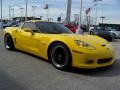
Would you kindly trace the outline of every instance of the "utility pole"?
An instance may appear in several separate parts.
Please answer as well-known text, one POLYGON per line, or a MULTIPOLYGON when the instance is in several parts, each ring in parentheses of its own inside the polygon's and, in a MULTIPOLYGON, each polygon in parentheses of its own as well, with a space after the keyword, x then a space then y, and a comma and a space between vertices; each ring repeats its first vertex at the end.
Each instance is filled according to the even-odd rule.
POLYGON ((103 23, 103 21, 105 17, 103 17, 105 16, 101 17, 102 21, 102 25, 103 23))
MULTIPOLYGON (((49 7, 53 5, 51 5, 46 3, 45 7, 44 8, 46 11, 47 9, 47 15, 46 13, 47 17, 48 22, 49 20, 49 12, 50 8, 49 7)), ((46 0, 46 2, 47 2, 47 1, 46 0)))
POLYGON ((80 10, 79 19, 79 26, 81 26, 82 22, 82 5, 83 1, 81 0, 80 10))
POLYGON ((11 18, 11 6, 9 4, 9 21, 11 18))
POLYGON ((14 8, 10 9, 12 10, 12 17, 14 20, 14 8))
POLYGON ((76 29, 76 34, 83 34, 83 30, 81 29, 82 21, 82 10, 83 0, 80 0, 80 8, 79 19, 79 23, 77 31, 76 29))
POLYGON ((66 23, 70 23, 71 11, 71 6, 72 0, 68 0, 67 3, 67 9, 66 18, 65 22, 66 20, 66 23))
POLYGON ((13 19, 15 14, 14 11, 15 13, 15 7, 20 7, 18 8, 22 7, 18 5, 9 5, 9 19, 10 21, 12 17, 13 19))
POLYGON ((48 4, 47 15, 47 19, 49 22, 49 6, 48 4))
POLYGON ((21 14, 20 19, 21 23, 22 22, 23 12, 24 8, 20 7, 21 14))
POLYGON ((2 21, 2 0, 1 1, 1 23, 2 21))
POLYGON ((102 21, 102 28, 103 26, 103 20, 106 18, 103 16, 101 17, 102 21))
POLYGON ((27 5, 28 1, 26 0, 26 10, 25 21, 27 21, 27 5))
POLYGON ((35 8, 38 6, 32 6, 33 17, 33 21, 35 18, 35 8))
POLYGON ((24 8, 20 7, 21 15, 22 18, 24 8))
POLYGON ((95 18, 95 28, 97 24, 97 16, 98 10, 97 12, 98 8, 98 1, 96 0, 96 7, 95 18))
POLYGON ((85 11, 86 15, 87 23, 87 29, 88 31, 91 24, 91 14, 90 13, 92 8, 96 6, 96 4, 94 4, 94 5, 90 7, 85 11))
POLYGON ((95 2, 96 9, 95 18, 95 29, 97 25, 97 20, 98 8, 98 1, 103 1, 101 0, 93 0, 93 2, 95 2))
POLYGON ((14 18, 14 8, 10 9, 12 10, 12 18, 14 18))

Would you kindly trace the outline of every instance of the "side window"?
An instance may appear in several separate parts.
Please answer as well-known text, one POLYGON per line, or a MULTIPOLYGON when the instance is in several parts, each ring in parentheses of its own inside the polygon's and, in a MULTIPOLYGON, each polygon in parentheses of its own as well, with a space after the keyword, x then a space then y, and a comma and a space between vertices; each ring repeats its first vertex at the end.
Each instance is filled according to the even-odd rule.
POLYGON ((39 32, 38 28, 36 27, 35 23, 30 22, 26 22, 23 26, 22 29, 26 28, 30 28, 35 32, 39 32))
POLYGON ((40 22, 35 24, 37 25, 37 26, 42 33, 53 33, 57 30, 53 28, 55 28, 54 25, 54 24, 46 22, 40 22))
POLYGON ((36 23, 30 23, 30 28, 34 31, 38 31, 38 29, 35 24, 36 23))
POLYGON ((28 22, 24 23, 24 25, 22 27, 22 29, 27 28, 31 28, 28 22))

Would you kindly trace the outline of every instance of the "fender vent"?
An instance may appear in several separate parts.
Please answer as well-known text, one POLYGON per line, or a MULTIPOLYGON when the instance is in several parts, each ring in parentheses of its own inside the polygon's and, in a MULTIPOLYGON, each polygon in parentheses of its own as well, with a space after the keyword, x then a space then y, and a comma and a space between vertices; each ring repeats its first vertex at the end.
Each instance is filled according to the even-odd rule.
POLYGON ((105 43, 104 45, 100 45, 104 47, 105 45, 106 47, 105 43))

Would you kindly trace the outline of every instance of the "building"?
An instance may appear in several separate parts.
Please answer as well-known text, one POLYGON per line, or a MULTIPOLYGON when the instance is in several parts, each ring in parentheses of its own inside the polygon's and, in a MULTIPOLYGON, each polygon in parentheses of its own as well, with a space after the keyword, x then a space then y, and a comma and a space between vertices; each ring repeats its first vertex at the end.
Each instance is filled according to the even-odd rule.
POLYGON ((100 23, 99 22, 99 26, 102 27, 110 27, 119 31, 120 31, 120 24, 114 24, 102 23, 104 24, 100 23))
MULTIPOLYGON (((14 17, 13 20, 23 22, 25 21, 25 17, 14 17)), ((27 20, 34 20, 32 19, 37 20, 41 20, 41 18, 38 18, 34 17, 36 18, 32 17, 27 17, 27 20)))

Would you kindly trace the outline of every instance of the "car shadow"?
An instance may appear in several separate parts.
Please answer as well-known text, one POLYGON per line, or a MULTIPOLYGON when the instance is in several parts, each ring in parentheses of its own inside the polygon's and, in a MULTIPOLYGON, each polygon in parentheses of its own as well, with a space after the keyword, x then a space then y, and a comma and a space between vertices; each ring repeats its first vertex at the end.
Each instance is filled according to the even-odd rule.
POLYGON ((43 58, 29 53, 19 50, 13 50, 13 52, 17 52, 31 56, 37 58, 39 60, 50 63, 50 61, 43 58))
MULTIPOLYGON (((116 62, 111 66, 101 68, 91 69, 82 69, 74 67, 72 67, 68 70, 63 71, 66 72, 77 74, 80 74, 88 76, 101 77, 110 77, 119 76, 120 74, 120 59, 116 59, 116 62)), ((40 61, 42 61, 50 64, 50 61, 42 58, 34 55, 32 54, 27 53, 19 50, 14 50, 16 51, 12 51, 15 52, 24 53, 25 54, 36 58, 40 61)))
POLYGON ((120 59, 117 59, 115 63, 111 66, 102 68, 90 69, 81 69, 73 67, 66 72, 69 72, 73 73, 82 74, 88 76, 101 77, 110 77, 119 76, 120 74, 120 59))

